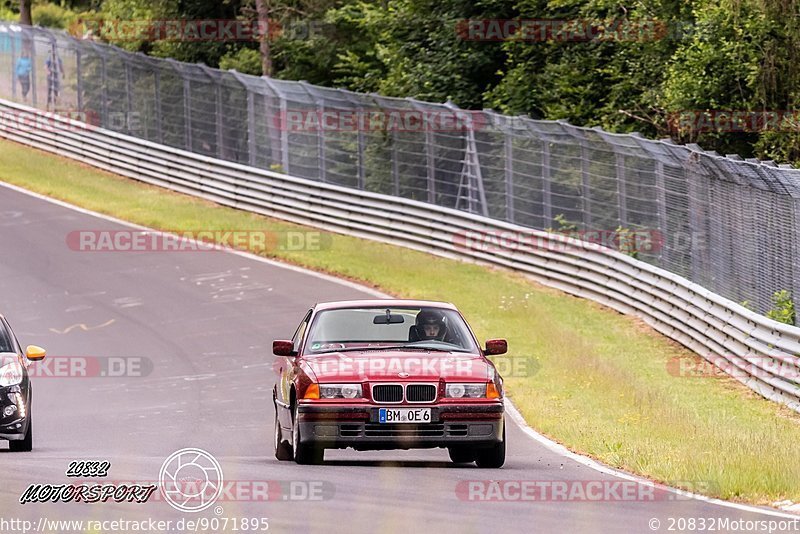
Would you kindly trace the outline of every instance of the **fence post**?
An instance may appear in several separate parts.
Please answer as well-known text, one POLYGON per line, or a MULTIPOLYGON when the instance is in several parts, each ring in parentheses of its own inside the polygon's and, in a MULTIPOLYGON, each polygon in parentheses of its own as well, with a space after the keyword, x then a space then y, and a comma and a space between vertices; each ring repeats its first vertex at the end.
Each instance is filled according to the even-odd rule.
POLYGON ((107 63, 105 55, 101 53, 99 56, 101 60, 101 125, 107 127, 109 122, 108 113, 107 76, 107 63))
POLYGON ((131 67, 128 60, 123 57, 121 61, 124 61, 125 67, 126 95, 126 113, 124 119, 123 131, 126 133, 131 134, 130 128, 131 122, 131 118, 133 111, 133 104, 132 99, 133 92, 131 67))
POLYGON ((191 120, 191 112, 190 97, 191 93, 190 82, 182 71, 181 74, 183 85, 183 96, 184 118, 184 124, 186 135, 185 134, 186 149, 192 152, 193 140, 191 120))
POLYGON ((163 132, 161 96, 161 89, 160 84, 161 80, 160 73, 160 69, 156 69, 154 72, 154 95, 155 109, 156 131, 157 140, 159 144, 163 144, 163 132))
POLYGON ((660 266, 664 267, 664 264, 669 262, 667 241, 668 235, 666 205, 666 186, 664 172, 664 165, 660 160, 656 160, 655 167, 655 173, 656 193, 657 197, 659 226, 658 230, 662 235, 657 236, 660 240, 660 244, 658 257, 660 266))
POLYGON ((543 228, 548 228, 553 222, 552 207, 551 184, 550 149, 549 142, 546 138, 541 139, 542 147, 541 171, 542 185, 542 191, 543 223, 543 228))
POLYGON ((248 164, 254 167, 257 166, 257 153, 256 130, 255 128, 256 124, 254 94, 246 85, 242 84, 246 92, 247 103, 248 131, 248 164))
POLYGON ((582 192, 581 196, 583 217, 583 222, 585 229, 592 230, 591 188, 591 182, 589 172, 589 151, 586 139, 581 139, 580 143, 581 159, 580 165, 581 167, 581 188, 582 192))
POLYGON ((794 260, 789 266, 792 270, 793 290, 791 295, 795 311, 795 325, 800 327, 800 239, 797 238, 800 233, 800 198, 792 198, 794 206, 795 224, 794 231, 791 235, 795 236, 793 240, 794 246, 793 256, 794 260))
MULTIPOLYGON (((216 124, 217 146, 217 154, 220 159, 226 159, 224 131, 223 124, 223 116, 224 112, 223 108, 222 89, 222 83, 221 78, 210 76, 211 79, 215 86, 216 95, 216 99, 215 103, 216 107, 216 124)), ((204 66, 206 70, 209 68, 204 66)))
POLYGON ((35 36, 30 36, 31 66, 31 89, 32 107, 38 107, 37 104, 38 99, 37 96, 37 69, 36 67, 38 62, 36 56, 36 43, 35 36))
POLYGON ((16 100, 16 87, 17 81, 15 65, 15 59, 17 58, 16 49, 16 44, 15 33, 17 32, 12 33, 10 27, 8 33, 11 52, 10 60, 10 66, 11 74, 10 78, 12 82, 12 98, 16 100))
POLYGON ((84 109, 83 102, 82 75, 82 55, 80 47, 76 47, 76 77, 77 107, 79 112, 83 113, 84 109))
POLYGON ((391 133, 391 140, 392 144, 391 153, 392 181, 393 179, 393 194, 396 196, 400 196, 399 162, 397 150, 397 145, 396 128, 392 128, 391 133))
POLYGON ((619 223, 622 228, 627 228, 628 224, 627 201, 626 172, 624 156, 616 151, 615 154, 615 165, 617 185, 617 189, 619 213, 619 223))
POLYGON ((506 215, 507 221, 514 223, 516 218, 515 213, 514 194, 513 135, 508 130, 504 130, 504 161, 505 193, 506 215))

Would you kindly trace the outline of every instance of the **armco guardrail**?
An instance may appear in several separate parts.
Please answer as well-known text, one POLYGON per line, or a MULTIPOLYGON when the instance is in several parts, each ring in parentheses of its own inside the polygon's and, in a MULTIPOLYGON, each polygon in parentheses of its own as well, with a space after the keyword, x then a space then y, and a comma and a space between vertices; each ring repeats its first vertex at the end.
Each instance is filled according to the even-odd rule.
POLYGON ((293 222, 442 255, 498 265, 525 273, 542 283, 603 304, 621 312, 636 315, 658 331, 692 349, 763 396, 800 411, 800 328, 774 322, 676 275, 596 244, 535 230, 444 207, 297 178, 195 154, 97 128, 50 114, 40 123, 7 118, 21 114, 44 115, 37 110, 0 100, 0 136, 125 176, 227 205, 293 222), (472 238, 483 244, 485 235, 501 236, 490 250, 470 244, 472 238))

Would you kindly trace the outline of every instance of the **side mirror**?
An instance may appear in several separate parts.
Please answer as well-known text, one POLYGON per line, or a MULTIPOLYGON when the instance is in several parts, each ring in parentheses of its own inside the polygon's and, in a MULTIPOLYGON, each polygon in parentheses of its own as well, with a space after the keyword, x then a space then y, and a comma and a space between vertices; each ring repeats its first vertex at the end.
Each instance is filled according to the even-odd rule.
POLYGON ((273 351, 274 355, 279 356, 295 356, 294 345, 292 341, 288 340, 273 340, 273 351))
POLYGON ((488 356, 505 354, 507 351, 507 341, 504 339, 492 339, 486 341, 486 347, 483 353, 488 356))
POLYGON ((44 359, 46 355, 45 349, 34 345, 29 345, 26 349, 26 355, 28 360, 33 361, 40 361, 44 359))

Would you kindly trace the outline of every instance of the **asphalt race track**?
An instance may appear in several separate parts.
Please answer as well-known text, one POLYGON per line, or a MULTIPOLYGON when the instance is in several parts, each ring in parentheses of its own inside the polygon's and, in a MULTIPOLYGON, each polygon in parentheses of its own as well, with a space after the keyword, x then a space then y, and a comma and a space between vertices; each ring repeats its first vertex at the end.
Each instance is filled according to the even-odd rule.
POLYGON ((10 453, 0 444, 0 515, 3 519, 168 520, 207 518, 268 518, 270 532, 476 532, 642 533, 668 530, 670 518, 724 518, 754 520, 779 520, 769 515, 681 497, 651 501, 647 499, 485 502, 465 500, 466 481, 620 481, 550 451, 508 420, 509 457, 503 470, 487 470, 450 464, 446 450, 371 452, 327 451, 324 466, 303 466, 275 460, 273 453, 272 363, 271 340, 290 337, 305 310, 314 302, 368 296, 354 286, 224 252, 77 252, 66 246, 66 235, 73 230, 115 230, 122 226, 0 186, 0 306, 23 345, 38 344, 47 348, 49 360, 63 356, 128 358, 143 363, 145 372, 126 372, 124 377, 33 377, 34 452, 10 453), (195 514, 178 511, 158 497, 146 503, 20 503, 19 499, 30 483, 75 483, 64 474, 71 460, 108 460, 112 464, 107 481, 157 482, 162 463, 173 452, 184 447, 202 448, 217 457, 226 480, 244 488, 241 495, 225 495, 210 508, 195 514), (266 482, 272 489, 268 500, 247 495, 254 482, 266 482), (651 529, 653 517, 661 521, 658 530, 651 529))

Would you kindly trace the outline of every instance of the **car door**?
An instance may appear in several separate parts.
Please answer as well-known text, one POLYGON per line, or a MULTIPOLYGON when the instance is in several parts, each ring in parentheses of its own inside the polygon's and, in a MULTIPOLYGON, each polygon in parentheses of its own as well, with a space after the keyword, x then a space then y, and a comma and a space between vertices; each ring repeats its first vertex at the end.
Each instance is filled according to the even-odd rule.
MULTIPOLYGON (((277 360, 276 363, 278 367, 279 382, 276 389, 276 402, 278 415, 281 426, 286 429, 290 429, 292 424, 291 419, 291 408, 290 404, 291 386, 297 374, 297 356, 293 357, 286 357, 276 356, 277 360)), ((299 354, 302 344, 313 310, 309 310, 306 314, 293 335, 292 340, 295 352, 299 354)))

